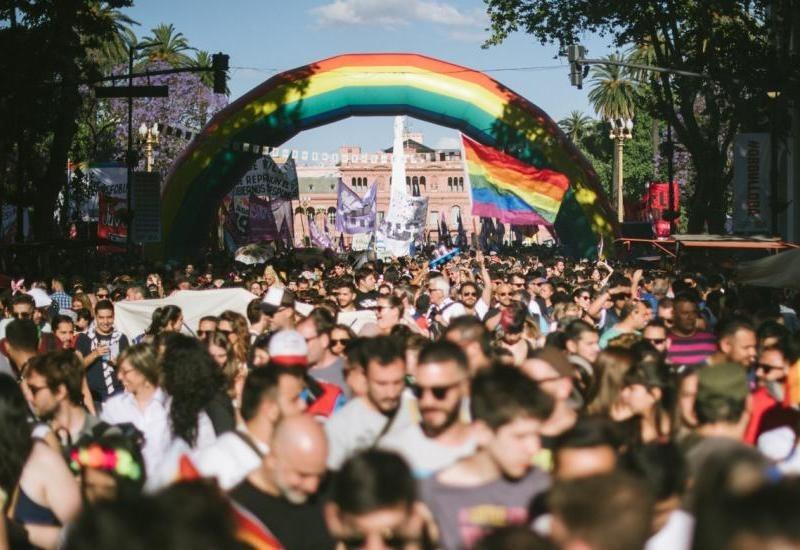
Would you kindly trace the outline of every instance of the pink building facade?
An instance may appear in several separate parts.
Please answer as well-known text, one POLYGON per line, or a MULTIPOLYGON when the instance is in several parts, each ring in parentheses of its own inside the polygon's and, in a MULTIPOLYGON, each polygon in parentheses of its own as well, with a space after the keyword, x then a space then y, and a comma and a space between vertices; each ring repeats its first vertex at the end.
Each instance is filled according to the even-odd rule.
MULTIPOLYGON (((392 168, 391 149, 375 153, 365 153, 357 146, 342 146, 339 152, 339 163, 329 166, 297 166, 300 191, 300 204, 295 207, 295 227, 296 241, 301 243, 308 234, 307 219, 313 218, 320 228, 326 216, 330 231, 333 235, 337 200, 336 186, 340 178, 359 195, 363 196, 374 182, 378 184, 377 222, 381 222, 388 211, 392 168)), ((468 236, 479 231, 479 219, 472 217, 469 185, 465 174, 460 150, 434 150, 423 145, 421 134, 408 135, 405 142, 406 164, 406 188, 408 193, 429 197, 427 232, 427 240, 438 240, 440 214, 444 212, 449 229, 455 237, 459 213, 468 236)))

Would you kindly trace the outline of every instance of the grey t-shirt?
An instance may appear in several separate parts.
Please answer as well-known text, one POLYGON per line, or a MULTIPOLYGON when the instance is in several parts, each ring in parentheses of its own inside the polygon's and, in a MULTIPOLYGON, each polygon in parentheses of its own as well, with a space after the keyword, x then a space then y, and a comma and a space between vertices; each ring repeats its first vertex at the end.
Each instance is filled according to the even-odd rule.
POLYGON ((394 451, 402 455, 409 464, 416 478, 423 479, 448 466, 461 458, 471 455, 475 452, 476 446, 474 439, 470 438, 464 443, 456 447, 443 445, 425 435, 419 425, 415 423, 398 432, 393 433, 383 438, 379 446, 385 449, 394 451))
POLYGON ((446 550, 459 550, 463 548, 470 548, 481 538, 492 531, 504 526, 529 523, 529 505, 535 497, 548 489, 550 485, 550 479, 547 474, 534 467, 527 475, 517 480, 509 480, 503 477, 480 486, 464 487, 446 485, 438 481, 437 476, 431 476, 421 481, 420 487, 423 500, 435 517, 440 532, 442 548, 446 550))
POLYGON ((348 400, 352 396, 349 387, 346 383, 344 376, 344 358, 339 358, 327 367, 316 368, 312 368, 309 372, 315 379, 333 384, 340 388, 348 400))

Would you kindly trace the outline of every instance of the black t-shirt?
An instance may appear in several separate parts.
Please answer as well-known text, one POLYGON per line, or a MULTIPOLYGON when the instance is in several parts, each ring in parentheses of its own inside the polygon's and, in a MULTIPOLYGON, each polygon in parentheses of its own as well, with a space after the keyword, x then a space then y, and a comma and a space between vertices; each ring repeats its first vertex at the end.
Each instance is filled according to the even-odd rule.
POLYGON ((116 360, 119 354, 130 345, 125 335, 119 335, 117 343, 113 343, 113 334, 104 335, 96 333, 93 339, 86 334, 80 334, 76 341, 76 349, 85 357, 92 353, 93 349, 102 345, 106 345, 110 347, 109 357, 99 357, 88 367, 86 375, 89 388, 95 402, 102 403, 111 396, 122 391, 123 387, 116 374, 116 360), (109 361, 114 362, 113 366, 109 361))
POLYGON ((373 290, 368 292, 357 292, 355 301, 358 309, 371 309, 377 307, 377 299, 379 294, 377 290, 373 290))
POLYGON ((327 529, 323 515, 321 503, 315 499, 301 505, 292 504, 283 498, 275 497, 258 489, 246 479, 241 483, 232 489, 229 494, 233 500, 257 517, 272 533, 286 549, 297 550, 317 550, 334 549, 335 543, 327 529))

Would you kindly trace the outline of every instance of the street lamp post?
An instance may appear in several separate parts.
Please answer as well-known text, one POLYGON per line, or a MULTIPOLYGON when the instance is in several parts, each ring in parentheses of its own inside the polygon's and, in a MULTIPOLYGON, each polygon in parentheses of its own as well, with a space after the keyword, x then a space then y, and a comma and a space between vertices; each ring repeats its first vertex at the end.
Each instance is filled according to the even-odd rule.
POLYGON ((145 171, 150 173, 153 169, 154 159, 153 155, 154 151, 154 146, 159 143, 159 132, 157 124, 153 123, 152 127, 148 127, 145 123, 142 123, 139 128, 138 132, 141 139, 144 144, 145 158, 145 171))
POLYGON ((614 154, 613 177, 614 192, 616 197, 618 220, 621 224, 624 220, 623 183, 623 156, 624 140, 632 138, 633 121, 628 118, 615 118, 609 120, 611 128, 609 136, 614 142, 614 154))

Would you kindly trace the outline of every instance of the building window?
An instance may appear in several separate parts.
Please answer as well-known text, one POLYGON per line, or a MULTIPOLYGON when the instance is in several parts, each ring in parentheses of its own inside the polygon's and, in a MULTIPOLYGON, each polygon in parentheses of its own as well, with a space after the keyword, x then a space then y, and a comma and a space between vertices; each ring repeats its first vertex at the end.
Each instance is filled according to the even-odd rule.
POLYGON ((356 186, 356 181, 357 181, 355 177, 351 178, 351 187, 355 188, 356 186))
POLYGON ((298 206, 295 210, 295 215, 303 215, 304 213, 304 209, 300 206, 298 206))
POLYGON ((428 223, 428 227, 431 228, 438 228, 439 226, 439 212, 437 211, 431 211, 429 212, 428 223))
POLYGON ((330 226, 334 226, 336 222, 336 208, 332 207, 329 207, 327 211, 327 217, 328 223, 330 226))
POLYGON ((308 207, 306 211, 306 215, 309 221, 314 221, 315 211, 313 207, 308 207))
POLYGON ((454 187, 453 180, 455 178, 449 177, 448 176, 447 184, 449 193, 453 191, 453 185, 454 187))
POLYGON ((418 177, 414 176, 411 181, 412 181, 411 187, 412 187, 411 191, 413 196, 417 197, 420 196, 419 181, 418 177))
POLYGON ((464 179, 463 177, 459 177, 458 180, 458 190, 462 192, 464 191, 464 179))
POLYGON ((385 212, 383 211, 378 211, 377 214, 377 224, 379 225, 383 223, 385 215, 385 212))
POLYGON ((426 194, 427 192, 426 183, 426 179, 425 175, 420 177, 419 186, 420 190, 422 194, 426 194))

